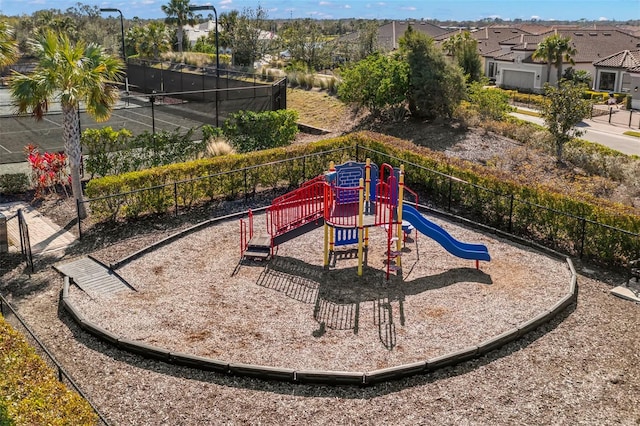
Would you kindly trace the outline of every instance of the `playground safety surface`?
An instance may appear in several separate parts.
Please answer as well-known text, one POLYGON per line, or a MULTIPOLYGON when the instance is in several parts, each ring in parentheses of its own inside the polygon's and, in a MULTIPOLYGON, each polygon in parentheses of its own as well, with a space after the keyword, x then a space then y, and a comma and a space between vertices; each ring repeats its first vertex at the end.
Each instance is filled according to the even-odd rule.
MULTIPOLYGON (((118 269, 117 273, 138 291, 114 294, 88 294, 72 285, 68 297, 87 320, 129 340, 190 354, 225 361, 295 369, 321 369, 343 371, 367 371, 420 361, 467 347, 503 333, 548 310, 567 294, 570 283, 570 272, 562 259, 551 258, 526 247, 431 217, 459 240, 487 244, 492 257, 492 262, 481 262, 478 271, 472 262, 449 255, 437 244, 423 235, 408 240, 402 257, 403 277, 385 281, 386 235, 383 229, 373 229, 363 277, 356 276, 357 261, 349 248, 340 250, 328 271, 323 268, 323 229, 318 229, 282 245, 273 260, 239 265, 238 220, 222 222, 188 235, 141 257, 118 269)), ((263 216, 255 216, 256 232, 265 229, 263 216)))

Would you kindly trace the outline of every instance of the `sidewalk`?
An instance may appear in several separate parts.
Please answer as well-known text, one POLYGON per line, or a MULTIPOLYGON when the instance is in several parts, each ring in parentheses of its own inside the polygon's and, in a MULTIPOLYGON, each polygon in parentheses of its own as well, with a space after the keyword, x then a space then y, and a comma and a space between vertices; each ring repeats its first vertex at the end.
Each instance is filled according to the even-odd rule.
MULTIPOLYGON (((617 110, 612 115, 612 124, 608 123, 609 115, 596 116, 584 120, 577 126, 586 132, 580 137, 591 142, 597 143, 619 151, 628 155, 640 155, 640 138, 623 134, 628 131, 640 131, 637 127, 634 127, 640 118, 640 111, 633 111, 632 118, 632 127, 628 127, 629 112, 625 110, 617 110)), ((514 112, 510 114, 517 118, 544 126, 544 120, 539 117, 514 112)), ((525 107, 517 107, 521 110, 537 113, 538 111, 525 107)))
POLYGON ((73 234, 58 226, 29 205, 23 202, 14 202, 10 203, 0 204, 0 211, 7 219, 7 230, 9 241, 9 251, 20 251, 20 238, 17 214, 18 209, 22 209, 28 228, 32 252, 34 256, 43 255, 63 256, 66 248, 75 243, 77 239, 73 234))

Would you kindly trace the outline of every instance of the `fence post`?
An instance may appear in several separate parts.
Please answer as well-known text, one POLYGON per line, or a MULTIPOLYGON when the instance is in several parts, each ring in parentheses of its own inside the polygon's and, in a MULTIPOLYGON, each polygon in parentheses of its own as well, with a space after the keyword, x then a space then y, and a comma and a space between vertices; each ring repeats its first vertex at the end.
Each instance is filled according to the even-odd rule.
POLYGON ((581 237, 580 247, 579 258, 582 259, 583 257, 584 247, 586 235, 586 218, 582 217, 584 218, 581 218, 582 222, 581 237))
POLYGON ((174 199, 175 215, 177 218, 178 214, 178 201, 177 186, 177 182, 174 182, 174 199))
POLYGON ((244 188, 244 196, 245 202, 246 202, 248 198, 247 181, 247 170, 246 166, 243 170, 243 175, 244 184, 243 182, 244 188))
POLYGON ((304 155, 303 158, 303 165, 302 170, 303 168, 302 177, 302 182, 306 182, 306 159, 307 155, 304 155))
POLYGON ((356 153, 355 158, 356 156, 356 162, 359 162, 359 144, 356 144, 356 153))
POLYGON ((449 182, 448 201, 448 208, 449 212, 451 210, 452 188, 452 183, 453 181, 450 175, 449 178, 449 182))
POLYGON ((612 118, 612 113, 613 109, 614 108, 610 107, 609 112, 609 117, 608 121, 610 125, 611 124, 612 118))
POLYGON ((633 110, 629 110, 629 122, 628 127, 631 127, 632 121, 632 116, 633 110))
POLYGON ((510 206, 509 215, 508 232, 510 233, 512 232, 513 216, 514 196, 513 194, 510 194, 510 206))
POLYGON ((76 210, 78 226, 78 235, 79 233, 78 239, 81 240, 82 238, 81 220, 80 211, 80 202, 82 202, 78 199, 76 199, 76 210))

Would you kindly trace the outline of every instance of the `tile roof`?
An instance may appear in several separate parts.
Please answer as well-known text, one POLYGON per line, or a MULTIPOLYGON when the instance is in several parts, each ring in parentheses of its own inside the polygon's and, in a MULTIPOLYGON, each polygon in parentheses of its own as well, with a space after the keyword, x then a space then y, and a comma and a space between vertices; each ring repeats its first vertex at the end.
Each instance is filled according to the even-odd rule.
MULTIPOLYGON (((620 52, 622 49, 633 50, 637 50, 640 46, 640 38, 616 29, 573 29, 554 30, 539 34, 523 34, 503 40, 500 44, 501 47, 507 47, 515 51, 525 51, 533 53, 536 49, 538 44, 547 37, 557 33, 563 36, 567 36, 571 38, 571 42, 576 51, 573 60, 577 63, 590 63, 620 52)), ((483 55, 489 57, 495 56, 491 52, 483 55)))
POLYGON ((472 32, 470 35, 478 41, 478 49, 480 55, 485 55, 491 52, 501 51, 501 43, 505 40, 517 37, 521 34, 528 34, 528 33, 520 29, 513 27, 485 27, 472 32))
POLYGON ((435 38, 446 33, 451 33, 451 29, 446 29, 425 21, 412 21, 393 21, 379 27, 378 30, 378 42, 382 48, 388 49, 392 49, 393 45, 393 38, 395 33, 396 47, 397 45, 397 41, 404 33, 411 24, 414 30, 424 33, 433 38, 435 38))
POLYGON ((595 62, 594 63, 595 66, 602 67, 621 68, 628 69, 633 68, 640 67, 640 49, 631 51, 627 50, 622 51, 611 55, 595 62))

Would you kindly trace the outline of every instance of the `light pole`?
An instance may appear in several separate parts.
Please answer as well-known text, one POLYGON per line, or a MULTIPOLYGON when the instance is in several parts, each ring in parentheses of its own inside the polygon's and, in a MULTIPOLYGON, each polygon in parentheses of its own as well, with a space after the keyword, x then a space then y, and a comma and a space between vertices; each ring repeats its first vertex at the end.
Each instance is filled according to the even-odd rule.
POLYGON ((149 100, 151 104, 152 122, 152 135, 155 141, 155 119, 154 106, 156 99, 156 92, 154 89, 149 97, 149 100))
POLYGON ((219 43, 218 22, 217 11, 213 5, 205 5, 203 6, 189 6, 189 11, 213 10, 215 19, 215 37, 216 59, 216 89, 215 93, 216 111, 216 118, 215 116, 216 127, 219 127, 218 99, 219 77, 219 70, 220 66, 219 59, 219 43))
MULTIPOLYGON (((125 40, 124 27, 123 14, 119 9, 115 8, 100 8, 100 12, 115 12, 119 13, 120 17, 121 27, 121 43, 122 55, 125 65, 127 61, 126 53, 125 40)), ((128 75, 125 78, 125 90, 128 94, 128 75)))

